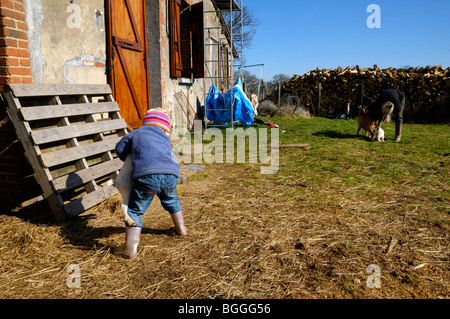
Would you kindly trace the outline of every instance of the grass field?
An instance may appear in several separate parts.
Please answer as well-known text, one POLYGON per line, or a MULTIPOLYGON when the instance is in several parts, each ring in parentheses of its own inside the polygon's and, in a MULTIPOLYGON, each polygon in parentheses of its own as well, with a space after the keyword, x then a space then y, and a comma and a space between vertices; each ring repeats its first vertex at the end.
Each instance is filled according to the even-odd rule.
POLYGON ((446 125, 404 125, 402 142, 394 143, 394 124, 384 125, 386 142, 370 142, 363 136, 356 137, 356 120, 337 120, 276 117, 269 120, 280 125, 280 144, 309 143, 310 149, 280 148, 279 169, 275 175, 261 175, 259 164, 210 164, 202 171, 191 176, 178 189, 189 234, 187 238, 181 239, 174 235, 170 218, 156 199, 144 217, 144 226, 138 258, 132 261, 116 258, 110 251, 123 242, 124 230, 118 204, 120 200, 118 196, 62 225, 55 224, 43 203, 16 213, 0 215, 0 298, 305 298, 450 298, 450 194, 449 155, 450 127, 446 125), (79 265, 81 281, 79 288, 68 288, 68 265, 79 265))

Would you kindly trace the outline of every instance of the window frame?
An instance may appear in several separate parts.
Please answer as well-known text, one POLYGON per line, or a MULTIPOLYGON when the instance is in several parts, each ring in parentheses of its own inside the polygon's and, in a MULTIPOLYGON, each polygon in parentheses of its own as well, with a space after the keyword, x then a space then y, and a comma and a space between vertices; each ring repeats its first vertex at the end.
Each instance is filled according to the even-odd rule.
POLYGON ((197 3, 192 5, 185 0, 170 0, 169 3, 170 8, 169 12, 170 26, 169 34, 170 42, 170 76, 173 78, 204 78, 204 50, 203 1, 197 3))

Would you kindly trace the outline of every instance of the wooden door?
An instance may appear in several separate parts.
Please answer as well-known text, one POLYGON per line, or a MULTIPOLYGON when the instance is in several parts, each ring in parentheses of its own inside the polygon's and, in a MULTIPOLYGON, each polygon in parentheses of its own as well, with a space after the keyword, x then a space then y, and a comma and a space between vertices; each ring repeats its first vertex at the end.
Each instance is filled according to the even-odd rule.
POLYGON ((121 115, 130 126, 134 129, 140 126, 147 110, 150 109, 149 86, 147 58, 146 31, 145 4, 145 0, 107 0, 107 24, 108 28, 107 32, 108 52, 108 79, 112 89, 113 95, 119 106, 121 111, 121 115))

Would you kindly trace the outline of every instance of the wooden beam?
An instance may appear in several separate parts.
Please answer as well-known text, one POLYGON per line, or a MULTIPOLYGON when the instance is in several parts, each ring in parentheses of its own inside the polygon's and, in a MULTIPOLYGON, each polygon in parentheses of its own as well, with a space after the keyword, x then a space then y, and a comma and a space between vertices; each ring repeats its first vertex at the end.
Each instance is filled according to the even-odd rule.
POLYGON ((84 196, 80 198, 78 198, 67 204, 66 204, 65 208, 67 215, 71 217, 76 216, 88 209, 96 205, 113 196, 119 192, 117 188, 113 186, 104 186, 95 191, 84 196))
POLYGON ((114 131, 123 128, 126 124, 122 118, 117 120, 112 120, 95 122, 72 125, 70 125, 54 128, 45 129, 34 131, 30 134, 33 140, 37 145, 73 138, 102 133, 103 132, 114 131))
POLYGON ((59 193, 78 187, 88 182, 109 174, 116 171, 120 170, 123 166, 123 162, 119 158, 115 158, 115 159, 84 169, 71 173, 55 179, 52 182, 54 189, 59 193))
POLYGON ((83 158, 101 154, 109 151, 114 149, 116 144, 120 141, 120 138, 114 138, 103 141, 89 144, 81 146, 77 146, 66 149, 59 150, 51 153, 41 154, 42 163, 46 167, 50 167, 62 164, 83 158))
POLYGON ((74 104, 52 105, 25 107, 21 107, 21 113, 25 121, 29 121, 47 119, 63 117, 67 117, 84 115, 91 114, 98 114, 111 112, 120 111, 118 104, 115 102, 104 102, 102 103, 86 103, 74 104))
POLYGON ((19 84, 8 84, 9 87, 13 93, 15 97, 28 97, 32 96, 36 97, 49 96, 63 96, 80 95, 84 94, 89 95, 101 95, 108 94, 112 93, 109 85, 81 84, 75 84, 71 85, 63 84, 29 84, 25 85, 19 84))

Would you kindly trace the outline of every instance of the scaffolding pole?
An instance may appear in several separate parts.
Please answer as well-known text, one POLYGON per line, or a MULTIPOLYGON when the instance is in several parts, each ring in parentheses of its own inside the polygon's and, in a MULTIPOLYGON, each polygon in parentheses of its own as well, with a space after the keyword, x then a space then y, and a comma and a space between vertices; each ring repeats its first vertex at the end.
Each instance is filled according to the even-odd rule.
POLYGON ((230 108, 224 110, 230 113, 231 127, 234 127, 234 96, 232 91, 233 85, 237 74, 243 81, 243 0, 211 0, 214 11, 204 5, 204 16, 203 20, 204 36, 204 68, 205 72, 204 81, 205 121, 205 128, 222 125, 209 124, 207 117, 208 112, 215 109, 206 109, 206 99, 210 95, 209 90, 212 85, 216 86, 221 95, 229 94, 231 103, 230 108), (240 24, 240 39, 236 39, 233 35, 233 29, 240 24), (207 24, 214 20, 214 25, 207 24), (225 15, 228 15, 228 21, 226 21, 225 15), (240 71, 240 73, 236 72, 235 68, 240 71), (236 45, 239 44, 239 51, 236 45))

